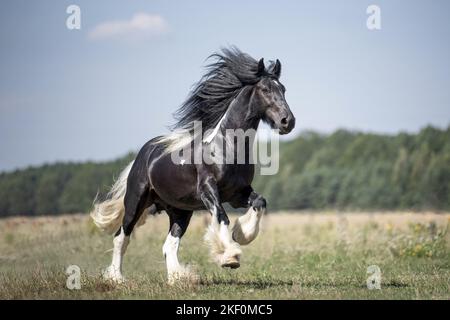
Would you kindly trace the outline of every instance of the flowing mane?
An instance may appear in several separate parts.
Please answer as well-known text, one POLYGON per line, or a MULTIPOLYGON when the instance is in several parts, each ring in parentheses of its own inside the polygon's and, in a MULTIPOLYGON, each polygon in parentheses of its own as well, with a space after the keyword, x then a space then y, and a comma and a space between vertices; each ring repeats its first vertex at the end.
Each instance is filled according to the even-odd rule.
POLYGON ((236 47, 222 49, 220 53, 213 54, 208 58, 214 58, 217 60, 207 66, 207 72, 196 85, 186 100, 179 109, 175 112, 174 116, 177 122, 172 129, 190 129, 193 121, 202 121, 202 126, 204 131, 215 127, 227 110, 231 102, 246 85, 251 85, 256 83, 260 80, 261 76, 257 74, 258 68, 258 61, 254 59, 249 55, 242 52, 236 47))

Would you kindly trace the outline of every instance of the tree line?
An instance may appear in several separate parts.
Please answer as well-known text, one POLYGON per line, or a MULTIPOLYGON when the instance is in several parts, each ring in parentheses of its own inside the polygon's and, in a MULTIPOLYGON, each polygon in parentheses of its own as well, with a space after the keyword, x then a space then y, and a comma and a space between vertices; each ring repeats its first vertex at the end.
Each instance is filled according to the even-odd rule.
MULTIPOLYGON (((255 190, 267 199, 270 210, 288 209, 319 209, 332 208, 360 210, 383 210, 402 209, 425 210, 450 210, 450 125, 445 131, 429 126, 414 134, 400 133, 396 135, 386 135, 340 130, 328 135, 310 131, 301 133, 297 138, 280 144, 280 169, 277 175, 269 176, 256 176, 253 186, 255 190)), ((134 158, 135 154, 131 153, 114 161, 99 163, 58 163, 8 172, 0 174, 0 216, 23 215, 51 215, 63 213, 88 212, 97 193, 104 195, 122 169, 134 158)))

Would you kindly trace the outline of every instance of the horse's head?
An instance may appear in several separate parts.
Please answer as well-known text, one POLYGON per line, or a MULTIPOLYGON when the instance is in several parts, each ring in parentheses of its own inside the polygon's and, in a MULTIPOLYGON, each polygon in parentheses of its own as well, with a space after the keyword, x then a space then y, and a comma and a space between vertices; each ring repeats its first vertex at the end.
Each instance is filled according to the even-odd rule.
POLYGON ((280 134, 286 134, 292 131, 295 125, 295 118, 288 105, 285 98, 285 87, 280 83, 279 79, 281 72, 281 64, 278 59, 270 66, 268 71, 265 68, 264 61, 262 58, 258 64, 258 74, 261 76, 259 81, 255 85, 253 99, 258 109, 256 111, 264 122, 268 123, 273 129, 278 129, 280 134))

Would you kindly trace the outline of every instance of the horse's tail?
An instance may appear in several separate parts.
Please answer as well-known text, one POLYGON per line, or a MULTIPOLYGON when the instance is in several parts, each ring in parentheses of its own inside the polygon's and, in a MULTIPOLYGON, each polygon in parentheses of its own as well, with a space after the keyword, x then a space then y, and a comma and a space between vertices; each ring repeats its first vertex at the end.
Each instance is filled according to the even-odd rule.
POLYGON ((118 178, 107 195, 107 199, 101 202, 97 202, 97 196, 94 202, 94 208, 90 214, 96 226, 109 234, 112 234, 118 231, 121 226, 125 212, 124 199, 127 187, 127 180, 134 161, 132 161, 120 174, 118 178))

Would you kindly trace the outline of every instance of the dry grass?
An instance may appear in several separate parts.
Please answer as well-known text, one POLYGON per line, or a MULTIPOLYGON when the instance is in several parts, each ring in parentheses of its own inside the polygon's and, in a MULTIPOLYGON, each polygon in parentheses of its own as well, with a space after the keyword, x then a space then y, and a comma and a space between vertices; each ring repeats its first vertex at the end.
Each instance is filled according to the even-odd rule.
POLYGON ((294 214, 281 212, 264 217, 262 231, 255 241, 243 249, 242 266, 236 270, 223 270, 209 261, 208 250, 202 240, 208 218, 204 213, 196 214, 181 244, 180 260, 191 264, 201 276, 201 284, 193 286, 170 286, 166 284, 165 265, 161 250, 168 227, 165 214, 149 218, 133 237, 125 259, 124 272, 128 280, 124 285, 113 285, 100 279, 100 271, 110 262, 112 239, 96 230, 86 215, 33 218, 13 218, 0 220, 0 299, 114 299, 118 298, 173 299, 306 299, 384 299, 450 299, 450 238, 447 228, 450 221, 450 214, 414 213, 343 213, 330 212, 294 214), (69 265, 79 265, 82 271, 82 290, 67 290, 65 270, 69 265), (382 269, 382 290, 368 290, 366 286, 367 267, 374 264, 382 269))

